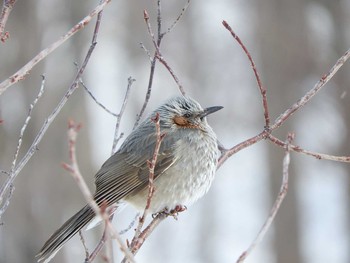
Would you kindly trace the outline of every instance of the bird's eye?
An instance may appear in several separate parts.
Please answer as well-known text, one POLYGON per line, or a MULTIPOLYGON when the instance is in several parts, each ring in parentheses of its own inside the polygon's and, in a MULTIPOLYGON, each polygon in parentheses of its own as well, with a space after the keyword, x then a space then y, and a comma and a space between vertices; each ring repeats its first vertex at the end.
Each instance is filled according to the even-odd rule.
POLYGON ((191 114, 189 113, 185 113, 183 116, 186 118, 190 118, 191 116, 191 114))

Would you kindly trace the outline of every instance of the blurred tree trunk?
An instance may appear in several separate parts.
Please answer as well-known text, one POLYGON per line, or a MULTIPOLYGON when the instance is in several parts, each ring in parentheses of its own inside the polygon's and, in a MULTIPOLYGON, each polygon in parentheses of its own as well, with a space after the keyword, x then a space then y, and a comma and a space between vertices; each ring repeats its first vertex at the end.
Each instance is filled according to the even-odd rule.
MULTIPOLYGON (((344 26, 349 22, 350 12, 347 4, 344 2, 336 4, 329 3, 328 1, 323 1, 325 5, 331 13, 334 24, 334 42, 335 56, 334 60, 343 55, 345 51, 349 49, 349 43, 348 39, 349 33, 348 26, 344 26)), ((350 96, 349 87, 350 79, 349 70, 349 65, 345 65, 345 68, 339 72, 337 74, 333 81, 337 83, 339 98, 341 99, 339 103, 343 121, 343 127, 345 128, 342 132, 346 133, 343 137, 344 141, 340 144, 339 155, 345 155, 349 156, 350 153, 349 148, 348 138, 350 137, 350 120, 349 116, 350 108, 350 96)), ((350 218, 350 207, 349 202, 347 202, 346 218, 350 218)), ((346 177, 348 181, 348 200, 350 200, 350 181, 349 177, 346 177)), ((346 256, 348 260, 345 262, 349 262, 350 258, 350 248, 348 243, 347 255, 346 256)), ((350 175, 350 165, 344 165, 347 175, 350 175)), ((347 219, 347 236, 349 236, 350 223, 347 219)))
MULTIPOLYGON (((304 1, 300 0, 295 1, 281 0, 257 1, 257 25, 259 25, 256 31, 260 52, 261 70, 263 82, 267 88, 268 92, 269 103, 272 120, 294 102, 297 94, 303 94, 295 90, 300 87, 300 83, 310 74, 309 59, 307 55, 307 41, 305 29, 304 8, 304 1)), ((291 263, 295 263, 302 262, 299 239, 300 241, 298 206, 296 195, 297 177, 292 156, 292 158, 289 174, 289 188, 287 197, 277 215, 274 225, 275 232, 274 243, 276 262, 291 263)), ((270 163, 270 169, 271 179, 270 183, 271 191, 271 200, 274 201, 280 188, 282 177, 282 167, 283 151, 274 146, 270 146, 268 151, 270 163)), ((284 141, 288 132, 293 130, 293 123, 290 119, 284 126, 280 128, 276 134, 284 141)))

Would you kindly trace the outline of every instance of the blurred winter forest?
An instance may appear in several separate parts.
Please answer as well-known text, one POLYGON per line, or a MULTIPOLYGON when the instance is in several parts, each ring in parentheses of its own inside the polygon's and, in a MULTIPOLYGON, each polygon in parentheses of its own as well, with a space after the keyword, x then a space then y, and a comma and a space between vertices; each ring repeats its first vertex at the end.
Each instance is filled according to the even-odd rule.
MULTIPOLYGON (((350 0, 259 0, 203 1, 194 0, 171 32, 164 37, 161 48, 162 54, 179 78, 187 94, 206 106, 223 105, 224 109, 208 119, 222 144, 231 147, 263 131, 264 122, 261 98, 252 69, 243 51, 222 24, 225 19, 245 43, 255 61, 267 93, 270 113, 273 120, 307 92, 334 64, 350 46, 350 0)), ((0 262, 35 262, 35 255, 50 235, 67 219, 85 204, 83 196, 69 173, 62 168, 62 162, 68 162, 67 122, 70 118, 84 125, 78 136, 77 154, 80 169, 91 190, 94 191, 94 174, 111 153, 116 119, 96 104, 81 86, 70 98, 48 130, 34 155, 15 180, 13 195, 1 220, 0 233, 0 262)), ((218 170, 216 179, 208 194, 180 215, 178 221, 168 217, 148 239, 136 257, 137 262, 190 262, 234 262, 251 243, 267 217, 281 185, 284 150, 267 141, 262 141, 235 154, 218 170)), ((247 263, 262 262, 297 263, 350 262, 350 164, 322 160, 292 152, 288 193, 266 237, 247 259, 247 263)), ((104 9, 96 47, 83 75, 84 82, 100 102, 114 112, 118 112, 122 103, 129 75, 135 79, 121 124, 121 132, 129 134, 145 99, 151 62, 144 49, 140 48, 140 41, 153 54, 154 48, 143 17, 143 10, 147 10, 152 26, 156 32, 157 1, 112 0, 104 9)), ((26 153, 44 122, 71 84, 76 74, 75 62, 80 65, 90 45, 95 23, 95 19, 32 69, 25 79, 8 88, 0 97, 0 171, 10 171, 21 128, 28 114, 28 109, 40 89, 42 73, 46 76, 45 92, 33 111, 31 120, 24 135, 19 159, 26 153)), ((11 35, 0 47, 0 81, 5 80, 89 13, 100 2, 89 0, 64 1, 27 0, 16 2, 5 28, 11 35)), ((341 156, 350 154, 350 64, 346 63, 327 86, 273 134, 284 141, 289 130, 296 133, 294 143, 308 150, 341 156)), ((171 96, 180 94, 177 85, 165 67, 157 62, 152 91, 146 114, 171 96)), ((83 262, 85 253, 77 235, 58 253, 52 262, 83 262)), ((164 30, 172 25, 188 1, 162 1, 162 25, 164 30)), ((126 228, 135 217, 136 211, 131 207, 127 207, 115 217, 113 222, 118 230, 126 228)), ((84 232, 89 248, 93 248, 100 238, 102 228, 84 232)), ((115 241, 113 245, 115 262, 120 262, 122 255, 115 241)), ((0 188, 7 177, 7 173, 0 173, 0 188)), ((130 238, 133 234, 132 228, 123 238, 130 238)), ((95 262, 103 262, 101 256, 95 262)))

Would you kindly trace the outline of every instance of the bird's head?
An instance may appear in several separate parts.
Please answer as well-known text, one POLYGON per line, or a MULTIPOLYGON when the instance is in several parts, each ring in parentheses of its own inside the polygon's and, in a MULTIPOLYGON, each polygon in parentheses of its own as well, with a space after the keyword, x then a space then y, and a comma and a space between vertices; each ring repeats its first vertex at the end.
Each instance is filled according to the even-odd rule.
POLYGON ((216 106, 205 108, 203 109, 200 104, 196 101, 188 97, 182 96, 178 96, 169 100, 164 104, 157 109, 156 112, 158 111, 160 115, 161 126, 170 128, 193 129, 198 129, 206 131, 208 127, 208 124, 206 120, 206 116, 219 110, 223 108, 222 106, 216 106))

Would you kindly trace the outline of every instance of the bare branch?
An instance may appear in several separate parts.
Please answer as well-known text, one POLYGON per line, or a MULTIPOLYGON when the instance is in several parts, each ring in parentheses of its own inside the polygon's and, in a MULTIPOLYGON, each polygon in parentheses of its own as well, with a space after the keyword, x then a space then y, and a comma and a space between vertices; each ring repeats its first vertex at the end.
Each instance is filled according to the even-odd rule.
MULTIPOLYGON (((76 75, 75 79, 69 88, 66 92, 61 100, 49 116, 45 121, 43 125, 37 135, 28 151, 5 181, 0 191, 0 205, 4 204, 0 209, 0 218, 6 210, 9 202, 10 194, 5 198, 6 191, 10 193, 13 191, 13 183, 15 179, 36 151, 38 146, 45 134, 51 124, 58 114, 62 109, 70 97, 78 87, 79 80, 84 72, 88 62, 95 47, 97 42, 96 41, 98 33, 99 26, 101 21, 102 12, 102 8, 100 4, 101 11, 98 14, 92 39, 92 43, 79 70, 76 75)), ((102 3, 106 4, 111 0, 107 0, 102 3)), ((1 87, 0 89, 0 95, 1 93, 1 87)))
POLYGON ((265 127, 268 128, 270 124, 270 120, 268 108, 267 98, 266 94, 267 92, 266 88, 262 85, 262 82, 259 74, 256 67, 255 63, 252 58, 249 51, 248 50, 244 44, 238 36, 232 29, 228 23, 225 20, 222 22, 225 28, 230 32, 233 37, 238 43, 240 45, 247 56, 251 64, 251 66, 255 75, 256 80, 258 85, 258 87, 262 96, 262 101, 264 112, 265 123, 265 127))
POLYGON ((285 154, 283 161, 283 177, 281 187, 279 193, 271 210, 269 216, 259 232, 257 236, 247 250, 243 252, 237 261, 237 263, 242 263, 247 257, 263 239, 269 229, 287 193, 288 187, 288 177, 289 173, 290 155, 290 151, 289 144, 294 139, 294 134, 289 133, 286 141, 285 154))
POLYGON ((179 89, 183 96, 187 95, 186 94, 182 85, 179 79, 176 74, 175 74, 173 70, 166 61, 158 49, 157 58, 165 67, 169 72, 178 86, 179 89))
POLYGON ((226 160, 234 154, 262 140, 267 138, 268 134, 268 131, 263 131, 257 135, 242 142, 236 145, 229 149, 226 149, 222 148, 221 151, 221 155, 219 158, 217 166, 217 169, 219 169, 226 160))
MULTIPOLYGON (((159 39, 163 39, 161 38, 165 35, 164 34, 158 33, 158 37, 158 41, 156 42, 153 31, 151 25, 149 21, 149 16, 146 10, 144 12, 144 19, 146 23, 149 35, 150 35, 155 48, 156 49, 155 56, 167 69, 170 73, 178 86, 179 89, 182 94, 185 95, 185 92, 182 85, 181 84, 178 77, 176 75, 172 69, 165 60, 161 54, 158 42, 160 42, 159 39)), ((158 14, 158 22, 160 20, 159 15, 158 14)), ((159 27, 159 25, 158 28, 158 32, 160 32, 159 27)), ((160 25, 159 22, 157 24, 160 25)))
POLYGON ((84 237, 81 230, 77 233, 79 233, 80 239, 84 248, 85 252, 85 258, 88 259, 89 257, 89 252, 87 247, 86 244, 84 237))
MULTIPOLYGON (((315 152, 309 151, 302 148, 298 146, 290 144, 288 144, 289 149, 294 151, 300 153, 314 157, 321 160, 321 159, 340 162, 345 162, 349 163, 350 161, 350 156, 337 156, 331 155, 315 152)), ((275 144, 279 146, 284 148, 286 147, 286 143, 280 140, 276 137, 270 134, 268 137, 268 139, 272 141, 275 144)))
MULTIPOLYGON (((43 50, 25 65, 14 74, 5 80, 0 84, 0 95, 8 88, 12 85, 24 79, 35 65, 51 53, 77 32, 85 27, 92 19, 97 14, 104 9, 104 7, 112 0, 105 0, 100 4, 87 16, 72 28, 64 35, 55 42, 43 50)), ((99 31, 97 27, 95 27, 95 31, 99 31)), ((96 35, 98 34, 93 34, 96 35)))
POLYGON ((291 116, 299 109, 302 107, 314 97, 336 73, 344 64, 349 58, 350 56, 350 49, 348 50, 347 50, 343 56, 338 59, 336 63, 327 74, 323 75, 321 79, 316 83, 314 87, 288 109, 283 113, 275 120, 273 125, 271 126, 271 130, 277 129, 279 127, 291 116))
POLYGON ((4 0, 0 16, 0 40, 1 42, 5 42, 9 37, 9 32, 5 31, 5 27, 9 16, 17 0, 4 0))

